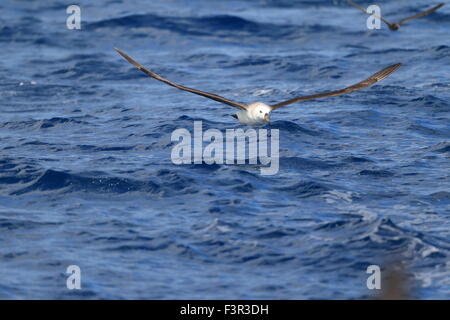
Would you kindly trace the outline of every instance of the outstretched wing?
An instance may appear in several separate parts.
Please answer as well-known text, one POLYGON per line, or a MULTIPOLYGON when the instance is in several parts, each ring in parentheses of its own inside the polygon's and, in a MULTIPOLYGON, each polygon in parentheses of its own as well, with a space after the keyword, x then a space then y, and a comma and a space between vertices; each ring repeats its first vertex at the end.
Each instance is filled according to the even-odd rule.
POLYGON ((129 56, 120 50, 115 48, 116 51, 125 58, 125 59, 147 75, 155 79, 165 83, 178 89, 196 94, 228 105, 235 107, 239 109, 247 110, 247 105, 245 104, 239 103, 214 94, 195 89, 183 86, 172 82, 145 68, 140 64, 134 60, 129 56))
POLYGON ((413 16, 402 19, 399 23, 400 24, 402 24, 408 21, 418 18, 428 15, 433 12, 437 10, 443 6, 444 6, 445 3, 442 3, 426 11, 420 13, 413 16))
POLYGON ((369 15, 376 17, 378 19, 379 19, 385 23, 389 26, 391 26, 391 23, 385 19, 380 16, 370 13, 363 7, 357 4, 350 0, 347 0, 348 3, 354 7, 360 10, 369 15))
POLYGON ((401 62, 390 66, 374 74, 368 78, 358 83, 340 90, 339 90, 311 95, 294 98, 271 106, 272 110, 294 103, 309 100, 326 97, 336 96, 344 94, 363 89, 372 85, 377 82, 382 80, 386 78, 401 66, 401 62))

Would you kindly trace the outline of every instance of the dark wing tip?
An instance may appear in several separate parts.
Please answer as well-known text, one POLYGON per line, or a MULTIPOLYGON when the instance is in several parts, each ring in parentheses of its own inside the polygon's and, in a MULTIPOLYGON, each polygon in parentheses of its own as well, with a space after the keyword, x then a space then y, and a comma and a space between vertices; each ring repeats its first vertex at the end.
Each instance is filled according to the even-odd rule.
POLYGON ((114 49, 123 57, 127 60, 130 61, 131 57, 130 57, 125 53, 119 49, 115 47, 114 49))
POLYGON ((435 10, 439 9, 445 5, 445 3, 440 3, 440 4, 436 6, 435 10))
POLYGON ((432 8, 425 11, 417 14, 413 16, 403 19, 398 23, 401 24, 402 24, 411 20, 425 16, 426 16, 434 12, 446 4, 444 3, 440 3, 432 8))
POLYGON ((435 11, 441 8, 441 7, 445 5, 445 3, 441 3, 432 8, 424 12, 425 14, 429 14, 434 12, 435 11))
POLYGON ((121 51, 121 50, 116 47, 113 48, 121 55, 124 56, 127 55, 121 51))
POLYGON ((142 65, 141 65, 125 53, 119 49, 118 48, 114 48, 116 51, 130 63, 132 64, 139 69, 141 69, 143 68, 142 65))
POLYGON ((401 67, 402 63, 399 63, 392 65, 378 72, 371 77, 377 81, 377 82, 382 80, 386 78, 392 74, 394 72, 401 67))

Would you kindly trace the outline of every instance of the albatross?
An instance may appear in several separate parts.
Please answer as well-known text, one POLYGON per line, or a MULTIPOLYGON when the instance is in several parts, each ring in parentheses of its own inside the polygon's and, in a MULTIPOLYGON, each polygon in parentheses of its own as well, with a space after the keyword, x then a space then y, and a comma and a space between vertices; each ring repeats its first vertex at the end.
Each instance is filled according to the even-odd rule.
POLYGON ((346 87, 343 89, 321 93, 293 98, 280 103, 270 105, 260 102, 255 102, 248 104, 233 101, 218 95, 180 85, 170 81, 151 71, 145 68, 125 53, 115 47, 115 50, 129 62, 150 77, 165 83, 178 89, 196 94, 231 106, 238 109, 237 113, 230 116, 239 120, 240 124, 254 126, 263 125, 271 121, 269 116, 272 111, 284 106, 299 102, 326 97, 330 97, 337 96, 366 88, 386 78, 400 67, 401 63, 394 64, 379 71, 372 75, 368 78, 353 85, 346 87))
MULTIPOLYGON (((396 31, 401 27, 399 26, 411 20, 425 16, 430 14, 443 6, 444 6, 445 3, 440 3, 434 7, 425 11, 409 17, 403 19, 396 23, 392 23, 388 21, 380 16, 374 15, 374 16, 382 21, 388 25, 389 29, 393 31, 396 31)), ((365 8, 357 4, 350 0, 347 0, 349 4, 358 9, 369 15, 373 15, 372 14, 368 12, 365 8)))

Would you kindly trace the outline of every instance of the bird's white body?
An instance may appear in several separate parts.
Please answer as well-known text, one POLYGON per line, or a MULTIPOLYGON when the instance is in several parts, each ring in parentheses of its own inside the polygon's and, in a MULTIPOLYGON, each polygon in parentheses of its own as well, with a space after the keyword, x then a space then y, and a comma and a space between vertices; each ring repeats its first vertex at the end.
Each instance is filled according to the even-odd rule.
POLYGON ((269 116, 271 111, 272 111, 271 107, 261 102, 255 102, 248 105, 246 110, 241 110, 236 113, 236 115, 240 123, 245 125, 256 126, 263 125, 269 122, 269 116))

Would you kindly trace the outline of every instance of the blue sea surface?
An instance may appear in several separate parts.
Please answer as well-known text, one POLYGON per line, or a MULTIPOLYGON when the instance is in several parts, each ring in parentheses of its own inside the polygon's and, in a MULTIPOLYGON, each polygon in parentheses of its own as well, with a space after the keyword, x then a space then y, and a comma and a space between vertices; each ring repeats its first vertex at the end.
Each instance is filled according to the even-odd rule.
MULTIPOLYGON (((231 0, 76 1, 81 9, 81 30, 68 30, 66 8, 71 4, 63 1, 0 1, 0 299, 354 299, 375 297, 379 292, 367 289, 367 266, 403 261, 412 275, 415 297, 422 299, 450 299, 450 4, 426 17, 408 23, 397 32, 366 29, 367 16, 343 1, 231 0), (180 84, 209 91, 243 103, 258 101, 273 104, 293 97, 346 87, 393 63, 402 62, 403 66, 388 78, 367 89, 342 96, 297 103, 273 112, 267 129, 280 129, 280 169, 277 175, 261 176, 259 165, 173 165, 171 134, 177 128, 193 129, 194 121, 203 121, 203 129, 246 129, 230 116, 234 108, 171 87, 146 76, 113 51, 116 46, 152 70, 180 84), (68 290, 66 268, 72 264, 81 267, 81 290, 68 290)), ((379 1, 384 17, 395 21, 434 5, 428 0, 379 1)))

